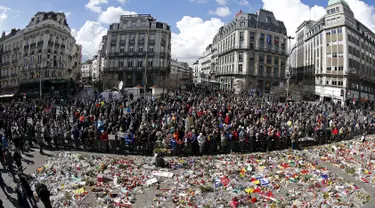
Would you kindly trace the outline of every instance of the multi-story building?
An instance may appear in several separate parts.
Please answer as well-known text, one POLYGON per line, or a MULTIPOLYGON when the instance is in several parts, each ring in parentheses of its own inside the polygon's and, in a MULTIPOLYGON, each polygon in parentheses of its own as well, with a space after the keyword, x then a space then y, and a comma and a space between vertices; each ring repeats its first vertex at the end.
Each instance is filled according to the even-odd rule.
POLYGON ((93 63, 92 65, 93 60, 88 60, 82 64, 81 65, 81 78, 83 82, 88 82, 92 80, 92 73, 93 63))
POLYGON ((220 28, 213 41, 212 46, 212 54, 218 54, 213 56, 212 67, 213 73, 221 89, 230 90, 234 90, 237 92, 251 88, 256 88, 260 93, 265 92, 269 92, 272 86, 278 86, 284 82, 285 78, 285 72, 287 55, 286 51, 287 37, 287 32, 283 22, 277 20, 272 12, 261 9, 256 14, 239 12, 232 21, 220 28))
POLYGON ((190 68, 187 62, 180 62, 176 59, 171 59, 170 73, 169 75, 172 79, 172 81, 176 81, 176 85, 184 89, 187 87, 190 87, 193 83, 193 75, 192 68, 190 68))
POLYGON ((84 83, 93 82, 99 81, 99 73, 100 69, 99 64, 99 60, 98 55, 95 55, 92 60, 88 60, 81 65, 81 79, 84 83))
POLYGON ((112 74, 117 73, 119 80, 123 81, 125 87, 133 87, 137 85, 143 85, 146 76, 147 78, 146 82, 148 86, 156 84, 169 74, 171 53, 171 32, 170 27, 167 23, 157 22, 150 14, 136 14, 134 15, 121 15, 119 23, 111 24, 106 37, 103 41, 103 49, 102 51, 105 55, 105 68, 104 73, 112 74), (145 77, 145 71, 147 72, 145 77))
POLYGON ((2 76, 0 81, 2 88, 10 88, 17 89, 23 93, 39 95, 39 90, 42 89, 44 93, 66 92, 65 89, 72 89, 67 87, 79 72, 81 59, 81 47, 77 45, 69 27, 64 13, 46 12, 38 12, 30 21, 26 28, 21 30, 13 30, 9 35, 5 36, 0 39, 0 45, 3 49, 1 56, 2 61, 1 68, 1 72, 2 76))
POLYGON ((193 74, 193 82, 195 85, 199 85, 201 83, 200 76, 200 69, 199 60, 198 60, 194 62, 192 66, 193 74))
POLYGON ((211 68, 213 50, 212 48, 212 44, 209 44, 206 48, 202 56, 198 60, 200 68, 199 76, 200 78, 200 84, 205 86, 209 86, 210 85, 210 81, 212 81, 210 74, 214 71, 211 68))
MULTIPOLYGON (((349 4, 344 0, 329 0, 325 16, 312 24, 305 37, 303 57, 305 71, 310 69, 315 76, 315 94, 319 96, 323 100, 324 98, 342 102, 347 98, 364 99, 374 100, 375 84, 375 71, 373 67, 375 60, 375 34, 369 29, 355 18, 353 12, 350 8, 349 4)), ((300 60, 300 53, 298 58, 300 60)))

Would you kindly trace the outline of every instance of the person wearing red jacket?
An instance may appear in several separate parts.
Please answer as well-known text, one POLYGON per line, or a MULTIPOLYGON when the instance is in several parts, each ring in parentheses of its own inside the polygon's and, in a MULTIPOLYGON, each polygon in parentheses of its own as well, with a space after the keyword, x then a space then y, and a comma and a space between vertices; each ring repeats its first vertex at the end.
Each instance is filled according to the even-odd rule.
POLYGON ((332 134, 333 138, 331 138, 335 141, 339 132, 336 126, 334 126, 334 128, 332 130, 332 134))
POLYGON ((225 123, 228 124, 230 123, 230 118, 229 114, 226 114, 225 123))
POLYGON ((109 140, 107 131, 102 130, 101 133, 100 138, 102 146, 101 149, 101 151, 103 147, 105 151, 107 154, 108 152, 109 140))

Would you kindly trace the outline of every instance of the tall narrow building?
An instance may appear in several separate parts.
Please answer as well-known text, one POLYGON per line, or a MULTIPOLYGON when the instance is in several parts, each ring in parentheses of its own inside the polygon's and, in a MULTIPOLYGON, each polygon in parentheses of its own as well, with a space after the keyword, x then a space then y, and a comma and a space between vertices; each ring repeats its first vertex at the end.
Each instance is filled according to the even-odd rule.
POLYGON ((171 54, 171 30, 168 24, 156 21, 150 14, 136 14, 132 15, 122 15, 118 23, 111 24, 106 37, 103 42, 102 54, 104 51, 104 59, 105 63, 104 74, 109 75, 117 74, 118 79, 123 81, 125 87, 133 87, 137 85, 143 85, 146 79, 147 86, 158 84, 169 74, 171 54))

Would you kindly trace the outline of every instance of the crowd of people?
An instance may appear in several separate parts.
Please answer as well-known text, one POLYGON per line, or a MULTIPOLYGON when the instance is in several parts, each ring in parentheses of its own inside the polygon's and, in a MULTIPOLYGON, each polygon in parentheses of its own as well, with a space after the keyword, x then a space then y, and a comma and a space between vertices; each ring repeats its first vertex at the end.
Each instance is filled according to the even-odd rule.
MULTIPOLYGON (((99 98, 88 100, 70 100, 59 106, 59 100, 47 99, 32 99, 25 102, 12 102, 0 106, 0 126, 3 146, 10 142, 22 152, 35 144, 39 145, 41 153, 44 146, 58 148, 93 150, 108 152, 140 154, 151 154, 157 149, 170 149, 174 155, 186 154, 193 155, 238 152, 268 151, 287 148, 298 148, 299 138, 310 137, 320 143, 324 143, 334 140, 345 140, 356 134, 372 131, 373 127, 373 114, 363 109, 351 109, 332 103, 318 103, 296 102, 285 104, 271 98, 258 98, 246 94, 236 95, 232 93, 220 92, 209 93, 202 91, 191 92, 171 92, 162 98, 157 98, 146 101, 142 99, 114 101, 108 102, 99 98)), ((4 155, 9 154, 5 150, 4 155)))
MULTIPOLYGON (((298 149, 301 138, 310 137, 317 143, 322 144, 332 141, 345 140, 359 134, 365 135, 374 131, 375 117, 372 113, 364 109, 355 109, 341 106, 334 103, 317 103, 301 102, 281 103, 276 99, 268 97, 262 98, 248 94, 237 95, 221 91, 210 92, 199 90, 171 92, 160 97, 148 100, 124 98, 124 100, 107 101, 99 97, 87 100, 77 99, 70 99, 65 102, 55 99, 33 99, 13 101, 0 105, 1 162, 4 168, 12 173, 15 181, 17 173, 22 173, 21 155, 35 145, 40 147, 40 153, 43 153, 43 148, 72 149, 82 149, 88 151, 112 152, 120 154, 141 154, 150 155, 156 152, 160 154, 187 155, 195 155, 240 152, 269 151, 288 148, 298 149), (14 146, 15 150, 12 155, 9 146, 14 146), (13 169, 13 162, 17 165, 18 171, 13 169)), ((30 190, 25 179, 19 174, 19 184, 16 190, 24 190, 25 195, 24 199, 30 198, 30 190)), ((48 208, 48 191, 41 186, 41 195, 48 208)))

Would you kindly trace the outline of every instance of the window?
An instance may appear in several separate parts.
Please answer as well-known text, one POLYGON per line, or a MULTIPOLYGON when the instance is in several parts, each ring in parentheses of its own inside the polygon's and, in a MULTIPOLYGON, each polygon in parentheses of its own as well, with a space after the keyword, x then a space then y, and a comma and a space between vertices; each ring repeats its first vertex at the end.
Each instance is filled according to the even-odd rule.
POLYGON ((341 86, 343 86, 343 81, 338 81, 338 85, 341 86))
POLYGON ((243 62, 243 53, 239 53, 238 59, 239 57, 239 62, 243 62))
POLYGON ((139 47, 138 50, 138 52, 141 52, 139 53, 143 52, 143 47, 139 47))
POLYGON ((144 40, 145 36, 145 34, 140 34, 139 36, 140 40, 144 40))
POLYGON ((154 52, 154 47, 152 46, 149 47, 149 52, 154 52))
POLYGON ((337 57, 337 53, 332 53, 332 57, 337 57))
POLYGON ((343 66, 339 66, 338 69, 339 71, 343 71, 343 66))
POLYGON ((124 53, 124 48, 122 46, 120 49, 120 53, 124 53))
POLYGON ((150 34, 150 37, 148 37, 152 40, 155 40, 155 34, 150 34))
POLYGON ((330 32, 333 34, 336 34, 336 29, 334 29, 330 32))
POLYGON ((341 34, 342 32, 342 28, 338 28, 337 31, 338 34, 341 34))
POLYGON ((327 37, 328 36, 332 34, 330 32, 326 32, 327 37))
POLYGON ((272 64, 272 57, 273 56, 269 55, 267 57, 267 64, 272 64))
POLYGON ((245 22, 240 22, 240 27, 245 27, 245 22))
POLYGON ((332 81, 332 85, 337 85, 337 81, 332 81))
POLYGON ((329 81, 327 79, 326 84, 327 85, 329 85, 329 81))
POLYGON ((244 65, 240 64, 238 66, 238 72, 242 72, 243 70, 243 66, 244 65))
POLYGON ((244 40, 244 32, 240 32, 240 39, 241 41, 244 40))
POLYGON ((259 66, 259 74, 262 75, 264 74, 264 66, 259 66))
POLYGON ((263 64, 264 62, 264 56, 263 55, 259 55, 259 60, 260 64, 263 64))
POLYGON ((135 39, 135 35, 133 34, 130 35, 130 40, 134 40, 135 39))
POLYGON ((327 71, 331 71, 331 67, 327 67, 327 69, 326 67, 327 71))
POLYGON ((148 67, 153 67, 153 61, 151 60, 152 61, 148 61, 148 67))
POLYGON ((134 48, 133 47, 129 47, 129 51, 130 53, 134 52, 134 48))
POLYGON ((138 67, 142 67, 143 63, 143 61, 142 60, 138 60, 137 65, 138 67))
POLYGON ((119 66, 120 68, 124 67, 124 62, 123 61, 119 61, 119 66))
POLYGON ((340 8, 338 7, 336 7, 336 12, 340 12, 340 8))
POLYGON ((272 44, 272 35, 267 35, 267 44, 270 45, 272 44))
POLYGON ((128 61, 128 67, 133 67, 133 62, 132 61, 128 61))

